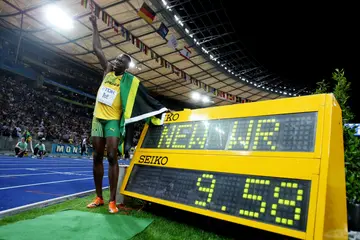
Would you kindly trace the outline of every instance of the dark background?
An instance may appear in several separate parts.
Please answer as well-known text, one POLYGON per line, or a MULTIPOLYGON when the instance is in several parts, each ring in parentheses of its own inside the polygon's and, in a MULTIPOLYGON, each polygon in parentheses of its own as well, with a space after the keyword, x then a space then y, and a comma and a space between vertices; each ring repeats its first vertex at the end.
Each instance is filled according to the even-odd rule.
MULTIPOLYGON (((348 2, 282 2, 218 0, 199 0, 195 1, 179 1, 185 3, 177 7, 181 17, 187 15, 191 20, 186 22, 192 29, 205 26, 197 38, 227 34, 222 38, 205 43, 205 47, 210 49, 214 46, 237 41, 236 46, 223 47, 218 52, 220 56, 233 51, 228 60, 236 58, 236 49, 241 49, 242 56, 249 56, 252 62, 261 65, 283 81, 278 86, 287 86, 295 88, 302 95, 308 94, 307 91, 312 92, 316 89, 316 83, 324 79, 332 83, 331 77, 336 68, 345 70, 345 75, 352 86, 351 97, 349 103, 352 110, 356 115, 354 122, 360 122, 360 110, 356 104, 360 99, 360 95, 356 92, 360 85, 359 81, 360 73, 358 69, 359 61, 359 50, 360 38, 358 32, 360 19, 356 5, 348 2)), ((235 65, 239 63, 241 58, 237 58, 235 65)), ((276 86, 279 82, 273 82, 276 86)))
POLYGON ((260 64, 294 85, 304 85, 310 90, 314 90, 317 82, 327 78, 331 83, 332 72, 337 68, 345 70, 345 75, 351 83, 351 97, 349 103, 352 110, 356 115, 354 122, 360 122, 360 109, 356 103, 360 101, 358 90, 360 86, 359 57, 359 50, 360 38, 354 30, 359 28, 356 22, 360 21, 357 17, 352 6, 343 4, 314 6, 305 2, 300 5, 288 6, 284 5, 276 6, 263 6, 263 3, 256 3, 252 6, 242 5, 235 7, 233 1, 223 0, 222 4, 228 17, 236 30, 236 34, 243 45, 260 64))
MULTIPOLYGON (((212 41, 204 45, 211 50, 211 45, 238 40, 237 48, 244 49, 243 53, 278 77, 284 84, 297 89, 313 92, 316 88, 316 83, 324 79, 332 83, 331 76, 336 68, 345 70, 345 75, 352 85, 351 97, 349 103, 356 116, 355 121, 360 122, 360 110, 356 104, 360 99, 360 94, 356 93, 360 85, 359 81, 360 75, 358 68, 360 62, 358 58, 360 53, 359 49, 360 39, 357 33, 359 19, 356 6, 349 3, 335 2, 318 3, 310 2, 279 2, 219 0, 201 0, 197 1, 185 2, 182 6, 176 7, 181 17, 187 12, 192 20, 185 22, 192 28, 208 26, 212 29, 201 31, 206 36, 215 36, 220 33, 231 33, 223 38, 223 42, 212 41), (192 25, 193 21, 197 25, 192 25), (216 28, 211 28, 215 24, 216 28)), ((225 54, 232 50, 223 48, 218 53, 225 54)), ((302 90, 301 95, 308 94, 302 90)))

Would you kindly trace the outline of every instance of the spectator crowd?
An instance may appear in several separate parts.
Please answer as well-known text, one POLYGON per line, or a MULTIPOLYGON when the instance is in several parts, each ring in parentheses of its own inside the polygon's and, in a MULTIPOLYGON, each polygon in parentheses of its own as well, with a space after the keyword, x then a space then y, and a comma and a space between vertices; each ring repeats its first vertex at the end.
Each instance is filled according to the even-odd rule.
MULTIPOLYGON (((56 143, 67 143, 80 144, 83 138, 89 138, 91 133, 91 125, 93 110, 90 106, 94 106, 94 99, 51 85, 47 83, 41 87, 37 87, 35 81, 22 78, 4 71, 0 70, 0 136, 16 138, 20 138, 27 129, 31 134, 33 139, 40 139, 44 138, 48 141, 52 141, 56 143)), ((95 96, 100 83, 101 75, 95 71, 89 72, 84 71, 83 67, 75 66, 60 58, 55 56, 50 57, 51 53, 38 55, 37 46, 30 45, 26 47, 29 43, 24 41, 19 52, 18 64, 22 64, 30 67, 32 63, 36 63, 34 67, 45 66, 41 71, 42 76, 61 84, 87 93, 91 95, 95 96)), ((14 64, 16 51, 16 45, 6 39, 0 38, 0 52, 7 64, 14 64)), ((144 125, 144 123, 136 123, 133 138, 133 145, 134 147, 137 143, 144 125)))
MULTIPOLYGON (((30 80, 15 80, 13 76, 6 76, 2 75, 0 82, 0 102, 1 106, 0 113, 0 135, 19 139, 26 129, 31 132, 33 139, 38 139, 45 138, 46 140, 61 143, 65 143, 80 144, 83 138, 90 138, 91 130, 91 124, 93 109, 88 107, 80 106, 62 100, 57 97, 65 98, 75 102, 91 105, 94 105, 94 100, 54 87, 48 86, 47 87, 35 88, 29 84, 30 80)), ((133 139, 133 147, 137 144, 139 138, 144 124, 142 123, 136 123, 133 139)))
MULTIPOLYGON (((20 137, 25 130, 29 130, 35 139, 45 138, 47 140, 68 143, 79 143, 83 137, 89 136, 90 130, 90 124, 92 113, 92 109, 71 104, 58 99, 54 94, 56 90, 47 88, 36 89, 30 86, 25 81, 15 81, 12 77, 6 76, 0 82, 0 101, 1 105, 0 124, 0 135, 5 136, 20 137)), ((71 100, 76 101, 76 99, 71 100)))

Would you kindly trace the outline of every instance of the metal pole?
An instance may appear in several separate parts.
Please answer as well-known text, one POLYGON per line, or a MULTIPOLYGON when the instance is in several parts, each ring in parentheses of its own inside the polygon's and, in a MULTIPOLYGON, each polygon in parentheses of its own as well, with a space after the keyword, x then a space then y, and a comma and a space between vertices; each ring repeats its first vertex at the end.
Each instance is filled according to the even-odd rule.
POLYGON ((16 55, 15 59, 15 63, 17 63, 18 56, 21 42, 22 38, 23 30, 23 18, 24 14, 22 12, 21 17, 21 24, 20 35, 18 43, 16 55))

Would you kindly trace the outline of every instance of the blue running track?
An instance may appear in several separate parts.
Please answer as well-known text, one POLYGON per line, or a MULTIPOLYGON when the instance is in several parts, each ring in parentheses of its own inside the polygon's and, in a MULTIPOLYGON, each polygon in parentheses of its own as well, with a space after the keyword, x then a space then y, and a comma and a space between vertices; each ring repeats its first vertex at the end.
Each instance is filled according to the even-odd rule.
MULTIPOLYGON (((92 160, 79 158, 78 159, 68 158, 54 158, 46 157, 43 159, 33 159, 28 157, 20 158, 5 156, 0 156, 0 212, 30 204, 83 192, 94 190, 94 185, 92 173, 92 160)), ((104 159, 104 174, 103 187, 108 187, 108 179, 107 175, 108 167, 108 163, 104 159)), ((119 164, 127 164, 127 162, 120 160, 119 164)))

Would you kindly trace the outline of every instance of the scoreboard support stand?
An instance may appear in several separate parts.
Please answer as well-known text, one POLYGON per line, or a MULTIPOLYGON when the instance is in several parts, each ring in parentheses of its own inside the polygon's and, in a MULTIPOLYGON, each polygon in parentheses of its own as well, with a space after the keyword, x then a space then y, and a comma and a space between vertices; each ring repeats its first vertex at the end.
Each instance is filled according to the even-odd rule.
POLYGON ((124 195, 120 193, 120 188, 123 182, 126 172, 129 166, 119 165, 119 172, 117 188, 116 199, 116 203, 119 204, 124 204, 124 195))
POLYGON ((215 107, 171 113, 171 117, 166 117, 164 126, 145 126, 132 160, 121 186, 121 194, 224 220, 300 239, 348 239, 347 224, 345 177, 341 110, 332 93, 308 96, 234 105, 215 107))

